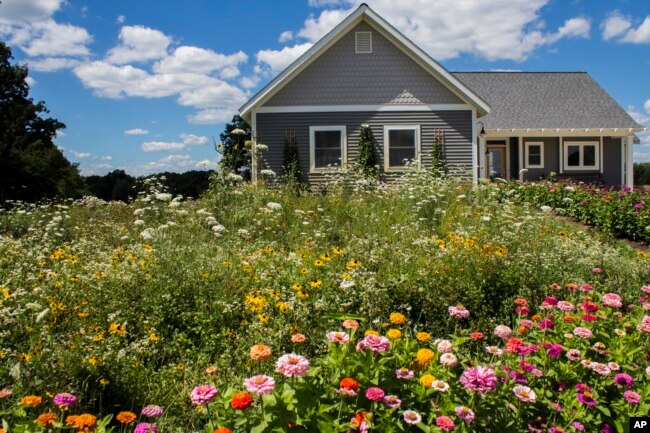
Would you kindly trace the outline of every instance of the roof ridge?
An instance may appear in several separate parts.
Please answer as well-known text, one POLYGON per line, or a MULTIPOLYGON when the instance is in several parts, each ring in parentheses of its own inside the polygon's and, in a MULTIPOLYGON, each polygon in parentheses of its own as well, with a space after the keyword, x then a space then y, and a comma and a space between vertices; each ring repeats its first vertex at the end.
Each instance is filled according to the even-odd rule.
POLYGON ((588 71, 485 71, 479 70, 477 71, 449 71, 453 74, 460 73, 480 73, 499 74, 503 73, 504 74, 508 73, 517 74, 588 74, 588 71))

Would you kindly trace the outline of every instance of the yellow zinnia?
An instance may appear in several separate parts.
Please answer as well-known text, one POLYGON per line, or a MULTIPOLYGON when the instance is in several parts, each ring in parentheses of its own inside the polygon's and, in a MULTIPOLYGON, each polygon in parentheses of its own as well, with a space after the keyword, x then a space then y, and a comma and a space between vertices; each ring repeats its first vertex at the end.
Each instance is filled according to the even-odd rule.
POLYGON ((433 360, 435 356, 434 352, 429 349, 424 348, 419 350, 418 351, 416 355, 416 360, 419 365, 424 368, 425 367, 433 360))
POLYGON ((421 377, 419 381, 422 386, 426 388, 430 388, 435 380, 435 376, 434 376, 430 374, 426 374, 421 377))
POLYGON ((390 322, 395 325, 402 325, 406 322, 406 318, 403 314, 399 313, 392 313, 390 316, 390 322))
POLYGON ((426 342, 430 340, 431 339, 431 335, 429 333, 425 332, 418 332, 416 335, 416 339, 421 342, 426 342))
POLYGON ((402 336, 402 332, 400 330, 396 329, 389 329, 386 335, 389 339, 398 339, 402 336))

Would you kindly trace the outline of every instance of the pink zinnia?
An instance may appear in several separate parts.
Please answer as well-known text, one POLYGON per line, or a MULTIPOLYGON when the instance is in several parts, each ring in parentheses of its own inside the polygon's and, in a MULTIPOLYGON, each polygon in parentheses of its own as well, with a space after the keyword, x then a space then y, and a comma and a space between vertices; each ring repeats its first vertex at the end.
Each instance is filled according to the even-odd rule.
POLYGON ((587 328, 581 327, 575 327, 573 331, 573 334, 582 338, 589 338, 593 335, 591 330, 587 328))
POLYGON ((463 386, 475 392, 478 392, 482 394, 493 391, 497 388, 498 382, 493 370, 482 366, 478 366, 474 368, 469 368, 465 370, 459 380, 463 386))
POLYGON ((620 295, 613 293, 608 293, 603 296, 602 300, 602 304, 605 306, 612 308, 621 308, 622 304, 622 300, 620 295))
POLYGON ((155 424, 145 423, 147 422, 143 422, 137 424, 134 430, 134 433, 157 433, 157 428, 155 424))
POLYGON ((376 353, 380 353, 389 351, 390 347, 390 342, 388 338, 384 336, 379 336, 374 334, 370 334, 365 336, 363 340, 359 341, 356 347, 357 352, 366 350, 370 350, 376 353))
POLYGON ((243 384, 249 392, 258 394, 259 395, 269 394, 272 393, 276 385, 275 381, 272 377, 265 375, 256 375, 245 380, 243 384))
POLYGON ((366 396, 369 400, 374 401, 380 401, 384 398, 385 394, 383 390, 381 388, 377 387, 370 387, 366 392, 366 396))
POLYGON ((462 305, 458 305, 456 306, 452 306, 448 307, 448 311, 450 315, 450 316, 461 319, 469 318, 470 314, 469 310, 465 309, 462 305))
POLYGON ((452 368, 458 365, 458 360, 456 356, 452 353, 443 353, 440 357, 439 361, 443 366, 447 367, 452 368))
POLYGON ((637 327, 637 331, 643 332, 650 333, 650 316, 644 316, 641 322, 637 327))
POLYGON ((413 379, 414 375, 414 371, 408 369, 404 367, 400 368, 395 371, 396 376, 398 379, 409 380, 413 379))
POLYGON ((77 397, 72 394, 68 393, 58 393, 53 399, 53 403, 58 406, 67 407, 76 403, 77 399, 77 397))
POLYGON ((513 392, 521 401, 534 403, 536 400, 536 394, 531 388, 522 385, 514 386, 513 392))
POLYGON ((643 292, 650 293, 650 285, 645 285, 641 287, 641 289, 643 292))
POLYGON ((455 424, 451 418, 447 416, 439 416, 436 420, 436 425, 445 431, 451 431, 455 426, 455 424))
POLYGON ((400 407, 402 402, 401 401, 397 396, 393 395, 388 395, 383 398, 383 403, 387 406, 391 408, 398 408, 400 407))
POLYGON ((212 385, 206 384, 196 386, 190 394, 190 398, 193 404, 197 405, 201 405, 206 404, 212 402, 218 393, 218 389, 212 385))
POLYGON ((564 301, 559 301, 557 304, 558 309, 567 312, 574 310, 575 306, 571 303, 563 300, 564 301))
POLYGON ((507 326, 503 325, 499 325, 495 327, 494 334, 498 337, 503 339, 507 339, 511 337, 512 335, 512 329, 507 326))
POLYGON ((276 371, 287 377, 304 377, 307 373, 310 365, 308 359, 304 356, 293 353, 289 354, 285 354, 278 359, 276 363, 276 371))
POLYGON ((554 327, 554 323, 551 319, 545 318, 547 319, 542 319, 539 324, 539 327, 541 330, 546 329, 553 329, 554 327))
POLYGON ((614 379, 614 383, 618 385, 622 385, 628 388, 632 388, 634 384, 633 377, 626 373, 619 373, 617 374, 616 374, 614 379))
POLYGON ((639 404, 641 400, 640 396, 637 392, 629 390, 624 392, 624 396, 627 401, 631 404, 639 404))
POLYGON ((442 354, 451 352, 453 350, 453 346, 451 342, 449 340, 445 339, 440 339, 442 340, 436 340, 436 348, 438 352, 442 354))
POLYGON ((609 376, 607 375, 611 374, 611 369, 605 364, 597 362, 594 362, 590 363, 589 368, 593 371, 597 372, 599 374, 605 376, 609 376))
POLYGON ((592 272, 596 274, 598 274, 602 273, 602 269, 598 267, 594 267, 593 269, 592 267, 592 272))
POLYGON ((408 424, 413 425, 420 423, 422 419, 420 415, 416 412, 412 410, 408 410, 404 411, 403 416, 404 421, 408 424))
POLYGON ((141 414, 151 418, 160 417, 164 413, 164 409, 161 407, 157 405, 147 405, 141 410, 141 414))
POLYGON ((456 406, 455 411, 456 415, 462 420, 468 423, 471 423, 475 418, 475 413, 469 408, 465 406, 456 406))
POLYGON ((349 340, 349 336, 346 332, 340 331, 331 331, 326 334, 326 338, 327 338, 329 342, 339 344, 344 344, 348 342, 349 340))

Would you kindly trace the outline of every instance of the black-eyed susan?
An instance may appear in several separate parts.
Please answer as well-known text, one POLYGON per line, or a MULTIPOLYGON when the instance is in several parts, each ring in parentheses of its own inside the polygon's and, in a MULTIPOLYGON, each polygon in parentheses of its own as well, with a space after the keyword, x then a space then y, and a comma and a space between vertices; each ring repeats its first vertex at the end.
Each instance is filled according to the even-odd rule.
POLYGON ((276 305, 279 311, 283 313, 285 313, 289 312, 290 308, 288 304, 284 302, 278 302, 276 305))
POLYGON ((149 341, 153 342, 157 342, 161 340, 161 337, 157 334, 154 332, 150 332, 149 335, 149 341))
POLYGON ((109 327, 109 333, 113 335, 125 336, 126 334, 126 326, 115 323, 111 323, 109 327))
POLYGON ((330 254, 326 253, 321 255, 320 254, 320 259, 325 262, 328 262, 332 260, 332 256, 330 254))
POLYGON ((302 284, 296 283, 292 285, 292 289, 296 291, 302 290, 303 288, 302 284))
POLYGON ((361 266, 361 262, 355 259, 356 260, 353 260, 349 261, 346 267, 347 271, 348 269, 349 271, 361 266))
POLYGON ((322 260, 318 259, 316 259, 313 264, 315 264, 313 265, 317 267, 321 267, 325 264, 324 263, 322 260))
POLYGON ((337 247, 333 247, 332 249, 332 253, 335 255, 340 255, 344 254, 344 250, 341 248, 337 247))
POLYGON ((300 273, 304 275, 305 274, 307 274, 309 272, 307 268, 303 267, 300 269, 300 273))
POLYGON ((320 287, 322 284, 322 280, 318 279, 317 279, 309 282, 310 287, 315 288, 320 287))
POLYGON ((259 321, 265 324, 268 323, 269 320, 269 316, 265 314, 259 314, 258 317, 259 321))
POLYGON ((297 297, 303 300, 305 300, 309 298, 309 294, 303 290, 298 290, 296 294, 297 297))

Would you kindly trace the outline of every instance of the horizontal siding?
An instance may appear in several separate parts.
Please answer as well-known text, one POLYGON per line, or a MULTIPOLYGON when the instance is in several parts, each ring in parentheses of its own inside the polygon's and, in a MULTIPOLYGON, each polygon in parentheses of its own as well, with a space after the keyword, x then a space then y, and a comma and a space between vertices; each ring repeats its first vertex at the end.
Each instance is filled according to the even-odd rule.
POLYGON ((527 168, 528 171, 524 174, 524 180, 533 181, 548 178, 550 172, 559 173, 559 137, 523 137, 524 167, 525 168, 527 164, 526 157, 526 142, 544 142, 544 168, 527 168))
POLYGON ((400 49, 367 23, 362 22, 350 31, 308 66, 266 102, 264 106, 344 105, 374 105, 393 104, 397 105, 420 104, 457 104, 463 102, 444 85, 409 57, 400 49), (372 31, 372 54, 355 54, 355 35, 356 31, 372 31))
POLYGON ((270 148, 263 156, 262 166, 273 170, 279 173, 283 172, 284 139, 289 132, 295 134, 299 155, 300 165, 305 180, 312 184, 323 182, 328 175, 320 173, 309 173, 309 127, 323 125, 345 125, 347 134, 347 158, 349 166, 353 165, 357 154, 360 129, 362 124, 370 125, 374 137, 379 166, 383 167, 384 125, 403 124, 421 125, 421 160, 424 167, 431 167, 434 135, 436 130, 440 129, 444 130, 445 142, 443 148, 443 153, 448 165, 466 176, 471 176, 472 158, 471 138, 472 132, 471 111, 455 111, 419 112, 351 112, 329 113, 257 113, 257 139, 270 148))

